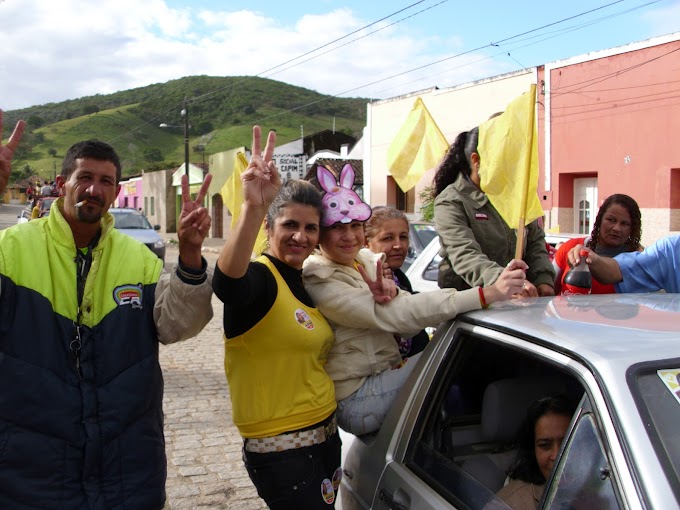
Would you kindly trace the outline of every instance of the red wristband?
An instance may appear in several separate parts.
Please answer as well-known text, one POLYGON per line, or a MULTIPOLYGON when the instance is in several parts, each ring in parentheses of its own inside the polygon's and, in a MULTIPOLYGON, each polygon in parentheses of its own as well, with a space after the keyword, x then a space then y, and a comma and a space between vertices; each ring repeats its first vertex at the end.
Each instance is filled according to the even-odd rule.
POLYGON ((483 287, 479 287, 479 297, 480 303, 483 309, 485 309, 489 308, 489 306, 486 302, 483 291, 483 287))

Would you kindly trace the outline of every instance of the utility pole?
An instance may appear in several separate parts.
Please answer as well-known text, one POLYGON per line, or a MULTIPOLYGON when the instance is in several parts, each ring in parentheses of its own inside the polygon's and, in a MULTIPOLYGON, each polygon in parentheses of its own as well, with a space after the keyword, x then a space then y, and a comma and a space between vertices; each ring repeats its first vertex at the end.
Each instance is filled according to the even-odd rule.
POLYGON ((189 180, 189 158, 190 160, 189 152, 189 125, 188 104, 186 96, 183 105, 184 107, 180 114, 184 117, 184 132, 185 166, 185 174, 189 180))

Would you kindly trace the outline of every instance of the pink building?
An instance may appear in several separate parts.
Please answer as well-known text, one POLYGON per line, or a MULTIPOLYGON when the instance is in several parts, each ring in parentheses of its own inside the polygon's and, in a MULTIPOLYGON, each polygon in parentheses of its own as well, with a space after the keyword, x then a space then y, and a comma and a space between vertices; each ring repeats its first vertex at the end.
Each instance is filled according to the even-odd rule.
POLYGON ((138 209, 144 207, 143 182, 142 177, 135 177, 125 181, 120 182, 121 189, 115 202, 116 207, 138 209))
POLYGON ((661 237, 680 232, 680 56, 680 33, 666 36, 547 64, 538 70, 539 148, 542 164, 539 192, 547 218, 547 227, 559 225, 561 231, 590 233, 598 208, 606 197, 614 193, 622 193, 632 196, 641 207, 643 224, 643 245, 661 237))

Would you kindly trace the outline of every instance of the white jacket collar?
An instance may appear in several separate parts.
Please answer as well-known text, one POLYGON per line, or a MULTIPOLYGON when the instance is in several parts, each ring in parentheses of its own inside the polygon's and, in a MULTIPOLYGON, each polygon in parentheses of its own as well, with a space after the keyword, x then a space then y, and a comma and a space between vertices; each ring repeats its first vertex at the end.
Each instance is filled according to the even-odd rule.
MULTIPOLYGON (((321 279, 326 279, 330 277, 337 271, 349 275, 358 280, 363 280, 360 274, 354 267, 350 267, 338 264, 326 258, 318 252, 316 252, 306 259, 303 265, 303 277, 315 276, 321 279)), ((387 257, 382 253, 373 253, 369 249, 363 248, 358 253, 356 259, 366 270, 367 274, 372 280, 376 280, 376 265, 378 260, 384 261, 387 257)))

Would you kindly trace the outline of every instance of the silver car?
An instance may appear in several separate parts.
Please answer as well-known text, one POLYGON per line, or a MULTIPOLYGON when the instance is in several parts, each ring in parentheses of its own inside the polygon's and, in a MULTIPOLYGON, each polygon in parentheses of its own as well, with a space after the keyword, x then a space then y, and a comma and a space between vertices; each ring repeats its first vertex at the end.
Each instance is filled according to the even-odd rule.
POLYGON ((144 244, 164 262, 166 249, 165 240, 156 232, 161 229, 159 224, 152 227, 145 215, 140 211, 134 209, 124 208, 110 208, 109 211, 113 216, 115 220, 114 228, 144 244))
POLYGON ((456 320, 440 325, 377 434, 354 439, 345 460, 341 493, 342 509, 487 509, 508 508, 495 494, 506 482, 506 471, 516 454, 514 437, 531 401, 557 393, 570 396, 578 404, 537 508, 630 509, 672 509, 680 506, 680 294, 659 294, 578 296, 513 300, 460 316, 456 320))
MULTIPOLYGON (((408 270, 404 269, 407 277, 411 283, 414 291, 421 292, 439 289, 437 282, 439 264, 442 258, 439 254, 440 246, 440 241, 438 236, 432 239, 409 265, 408 270)), ((545 233, 545 242, 553 248, 556 248, 566 241, 574 237, 583 237, 583 234, 577 234, 565 233, 559 234, 545 233)))

